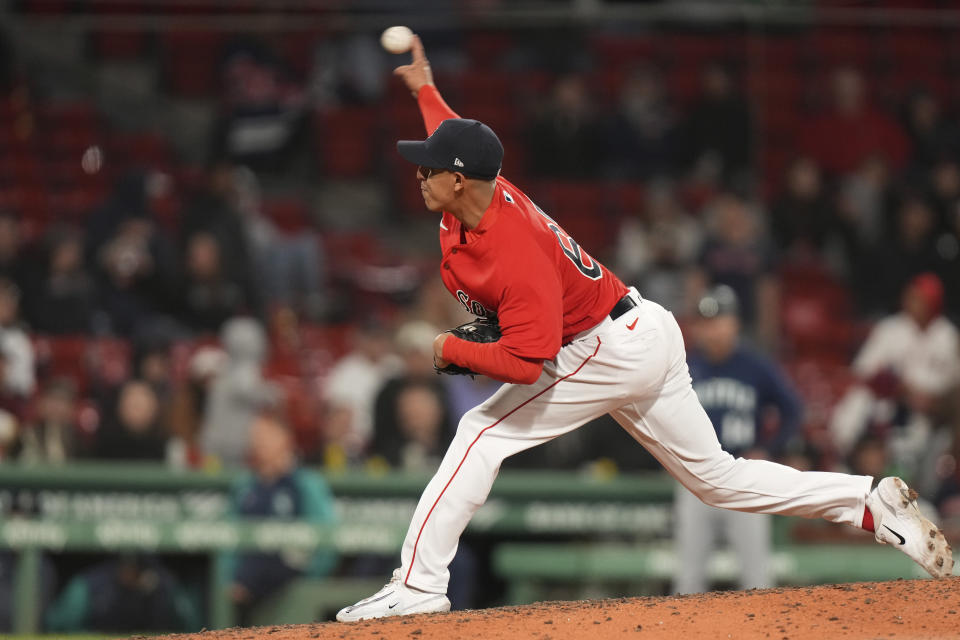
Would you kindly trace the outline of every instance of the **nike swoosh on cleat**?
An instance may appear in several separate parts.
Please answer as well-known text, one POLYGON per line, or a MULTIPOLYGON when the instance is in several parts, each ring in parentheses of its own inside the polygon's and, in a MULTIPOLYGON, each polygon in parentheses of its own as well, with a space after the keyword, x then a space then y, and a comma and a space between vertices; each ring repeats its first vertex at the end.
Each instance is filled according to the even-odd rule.
POLYGON ((398 602, 395 603, 391 605, 388 605, 388 609, 392 609, 398 605, 400 603, 398 602))
POLYGON ((635 318, 633 322, 631 324, 627 325, 626 325, 628 330, 634 330, 639 318, 635 318))
POLYGON ((889 527, 887 525, 883 525, 884 527, 899 539, 900 543, 899 543, 901 546, 905 544, 905 538, 900 534, 893 530, 889 527))

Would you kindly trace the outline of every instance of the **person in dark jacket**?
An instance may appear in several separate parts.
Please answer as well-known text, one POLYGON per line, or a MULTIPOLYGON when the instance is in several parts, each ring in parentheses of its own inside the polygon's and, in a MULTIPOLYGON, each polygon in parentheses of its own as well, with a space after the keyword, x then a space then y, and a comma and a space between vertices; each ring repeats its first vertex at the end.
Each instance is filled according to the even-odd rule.
MULTIPOLYGON (((780 455, 800 424, 802 409, 799 397, 775 364, 740 341, 737 298, 732 289, 722 285, 712 289, 700 299, 698 306, 700 320, 696 332, 697 348, 688 355, 688 366, 698 398, 714 426, 723 449, 738 458, 771 459, 780 455), (775 411, 777 429, 771 426, 770 411, 775 411)), ((707 588, 707 570, 716 534, 723 530, 740 560, 740 582, 742 589, 772 587, 771 556, 771 524, 769 515, 724 510, 705 505, 687 490, 678 486, 676 496, 677 556, 679 560, 674 589, 681 593, 700 592, 707 588)))
MULTIPOLYGON (((299 467, 290 430, 279 418, 270 414, 262 414, 255 419, 250 436, 251 469, 241 477, 233 491, 233 513, 238 518, 287 520, 297 519, 319 524, 333 524, 336 520, 332 494, 321 476, 299 467)), ((235 557, 231 578, 231 598, 243 617, 258 603, 299 576, 322 577, 328 575, 336 564, 337 556, 333 549, 323 549, 311 554, 289 551, 276 553, 245 552, 235 557)))

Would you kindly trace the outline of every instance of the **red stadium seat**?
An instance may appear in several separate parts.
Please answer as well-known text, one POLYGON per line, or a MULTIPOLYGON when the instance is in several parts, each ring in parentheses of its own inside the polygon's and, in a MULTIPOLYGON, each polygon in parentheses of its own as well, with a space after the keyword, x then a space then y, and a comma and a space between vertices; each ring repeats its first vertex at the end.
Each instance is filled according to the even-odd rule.
POLYGON ((628 69, 641 61, 657 59, 665 48, 669 48, 668 39, 650 35, 622 36, 614 36, 604 35, 592 39, 591 46, 597 60, 599 68, 615 68, 628 69))
POLYGON ((174 157, 168 139, 159 133, 149 132, 140 132, 138 133, 115 134, 111 137, 108 152, 117 164, 126 168, 145 168, 168 169, 173 163, 174 157))
POLYGON ((473 71, 463 75, 461 79, 461 94, 464 105, 470 105, 474 103, 502 101, 508 99, 512 94, 513 90, 510 76, 502 71, 473 71))
POLYGON ((264 200, 262 204, 263 213, 282 231, 292 233, 303 231, 312 227, 309 208, 301 198, 275 198, 264 200))
POLYGON ((806 45, 823 66, 852 65, 868 70, 878 59, 878 49, 871 33, 866 32, 862 29, 842 29, 822 28, 814 31, 807 39, 806 45))
POLYGON ((477 69, 497 66, 500 60, 514 45, 516 41, 510 34, 501 32, 472 32, 467 37, 465 46, 470 59, 470 69, 477 69))
POLYGON ((377 113, 370 109, 354 108, 318 112, 314 120, 315 142, 320 159, 320 164, 325 174, 338 177, 355 177, 367 175, 372 171, 374 164, 374 145, 377 139, 380 123, 377 113))
POLYGON ((696 101, 701 92, 701 85, 702 69, 698 66, 672 67, 664 79, 669 97, 675 102, 688 105, 696 101))
POLYGON ((538 199, 537 203, 552 218, 579 244, 589 251, 599 252, 609 244, 616 232, 607 213, 604 187, 600 183, 541 182, 531 188, 531 193, 535 193, 538 199))
POLYGON ((96 208, 104 203, 106 196, 106 190, 93 190, 80 187, 59 191, 52 191, 48 194, 49 210, 58 218, 80 223, 96 208))
POLYGON ((883 44, 884 56, 891 65, 907 68, 942 68, 946 61, 947 48, 942 38, 942 32, 938 29, 917 30, 913 29, 899 28, 891 30, 883 44))
POLYGON ((796 357, 832 357, 844 362, 849 361, 856 343, 858 333, 853 318, 853 306, 849 290, 836 280, 824 267, 806 266, 785 268, 781 273, 781 322, 784 336, 785 350, 796 357))
POLYGON ((706 63, 716 61, 727 62, 736 57, 742 58, 742 41, 721 35, 711 34, 683 34, 669 36, 669 53, 670 63, 680 66, 702 68, 706 63))
POLYGON ((148 52, 149 38, 147 32, 140 30, 121 31, 115 30, 106 30, 92 33, 90 37, 90 48, 94 56, 100 59, 109 60, 134 60, 142 57, 148 52))
POLYGON ((77 102, 52 103, 41 106, 36 110, 36 114, 46 127, 56 130, 86 131, 97 131, 100 126, 100 116, 92 102, 84 101, 75 101, 77 102))
POLYGON ((217 73, 223 35, 217 32, 192 31, 170 32, 161 35, 160 49, 162 75, 165 88, 175 95, 187 98, 199 98, 212 96, 219 88, 220 82, 217 73))

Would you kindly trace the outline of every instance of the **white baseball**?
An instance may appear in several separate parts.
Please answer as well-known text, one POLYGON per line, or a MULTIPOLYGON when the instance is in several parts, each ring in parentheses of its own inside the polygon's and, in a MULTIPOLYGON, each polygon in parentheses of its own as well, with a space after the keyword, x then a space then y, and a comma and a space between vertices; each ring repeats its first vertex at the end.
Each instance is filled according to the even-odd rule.
POLYGON ((413 32, 406 26, 393 26, 384 30, 381 36, 380 42, 384 49, 393 54, 399 54, 407 52, 412 48, 413 38, 413 32))

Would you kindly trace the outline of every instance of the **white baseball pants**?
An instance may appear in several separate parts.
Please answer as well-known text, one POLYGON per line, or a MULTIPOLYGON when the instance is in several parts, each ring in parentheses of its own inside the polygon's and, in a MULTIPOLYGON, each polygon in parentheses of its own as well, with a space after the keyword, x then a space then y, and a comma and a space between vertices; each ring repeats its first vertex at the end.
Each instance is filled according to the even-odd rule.
POLYGON ((616 320, 606 319, 562 348, 554 360, 547 362, 539 379, 532 385, 505 384, 490 399, 465 414, 436 474, 426 487, 416 509, 401 551, 401 574, 407 585, 428 592, 445 593, 449 578, 448 566, 457 551, 459 538, 473 514, 484 503, 504 458, 557 437, 609 412, 626 431, 651 452, 677 480, 708 505, 743 511, 801 516, 860 526, 872 478, 821 472, 803 472, 767 461, 736 459, 722 450, 712 425, 692 389, 681 332, 673 316, 661 306, 630 291, 640 304, 616 320))

